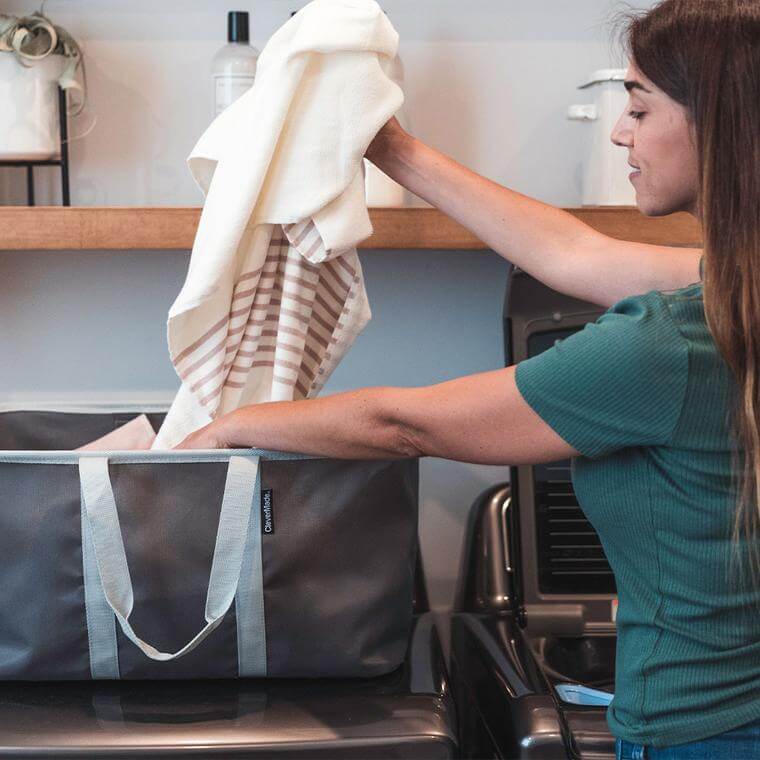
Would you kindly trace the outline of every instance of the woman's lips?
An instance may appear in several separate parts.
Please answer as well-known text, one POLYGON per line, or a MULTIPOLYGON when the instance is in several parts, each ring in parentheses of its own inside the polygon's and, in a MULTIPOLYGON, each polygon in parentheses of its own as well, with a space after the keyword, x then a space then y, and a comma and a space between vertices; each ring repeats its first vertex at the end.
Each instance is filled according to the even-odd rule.
POLYGON ((641 174, 641 170, 637 170, 632 172, 629 174, 629 180, 632 181, 641 174))

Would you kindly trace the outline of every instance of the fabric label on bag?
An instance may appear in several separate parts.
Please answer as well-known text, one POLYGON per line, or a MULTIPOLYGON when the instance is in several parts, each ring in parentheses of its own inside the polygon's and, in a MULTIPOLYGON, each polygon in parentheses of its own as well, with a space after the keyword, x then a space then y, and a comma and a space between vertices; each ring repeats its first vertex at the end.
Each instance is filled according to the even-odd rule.
POLYGON ((274 534, 273 504, 273 493, 272 489, 262 489, 261 496, 261 518, 262 534, 274 534))

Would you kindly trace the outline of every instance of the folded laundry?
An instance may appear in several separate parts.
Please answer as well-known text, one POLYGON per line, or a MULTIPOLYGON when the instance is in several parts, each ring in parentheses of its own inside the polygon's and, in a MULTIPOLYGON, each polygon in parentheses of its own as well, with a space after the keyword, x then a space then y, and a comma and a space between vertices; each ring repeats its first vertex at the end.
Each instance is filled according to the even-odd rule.
POLYGON ((147 450, 151 448, 156 436, 155 432, 147 416, 142 414, 107 434, 77 449, 79 451, 110 451, 147 450))
POLYGON ((356 245, 372 233, 364 192, 363 156, 373 137, 404 101, 401 90, 386 73, 396 53, 399 37, 375 0, 312 0, 274 34, 260 56, 255 85, 211 122, 187 159, 192 175, 206 196, 185 283, 169 313, 167 332, 170 356, 182 384, 152 447, 169 448, 217 417, 246 404, 315 396, 371 316, 356 245))
POLYGON ((612 693, 587 687, 580 684, 567 683, 565 684, 556 684, 555 689, 560 698, 564 701, 573 704, 603 706, 608 706, 611 702, 614 696, 612 693))

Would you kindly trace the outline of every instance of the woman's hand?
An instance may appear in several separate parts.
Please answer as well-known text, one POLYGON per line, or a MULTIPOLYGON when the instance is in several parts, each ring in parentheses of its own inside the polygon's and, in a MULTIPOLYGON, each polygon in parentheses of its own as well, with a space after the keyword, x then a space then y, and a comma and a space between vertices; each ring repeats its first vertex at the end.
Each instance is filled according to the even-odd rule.
POLYGON ((215 420, 204 427, 190 434, 177 445, 174 449, 207 449, 230 448, 229 442, 223 432, 223 427, 219 424, 220 420, 215 420))
POLYGON ((392 153, 394 141, 400 140, 408 137, 408 133, 403 129, 395 116, 394 116, 379 130, 367 149, 365 156, 368 159, 375 165, 380 166, 383 162, 384 158, 392 153))

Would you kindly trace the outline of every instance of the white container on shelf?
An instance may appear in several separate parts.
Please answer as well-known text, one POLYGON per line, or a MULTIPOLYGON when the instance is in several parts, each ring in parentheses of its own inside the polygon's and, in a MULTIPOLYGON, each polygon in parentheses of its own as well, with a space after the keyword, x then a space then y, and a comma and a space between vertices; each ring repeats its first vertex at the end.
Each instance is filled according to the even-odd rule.
POLYGON ((8 52, 0 52, 0 160, 46 160, 60 157, 60 142, 57 82, 64 68, 66 59, 60 55, 51 55, 27 67, 19 63, 15 55, 8 52))
POLYGON ((626 106, 628 95, 623 85, 626 69, 601 69, 593 73, 589 81, 580 86, 581 91, 588 89, 594 98, 592 103, 573 105, 568 110, 568 119, 586 122, 591 132, 588 152, 583 161, 582 202, 583 206, 635 206, 635 191, 628 177, 631 169, 628 163, 628 150, 612 143, 610 134, 626 106))
POLYGON ((226 108, 248 90, 254 84, 259 51, 249 44, 249 13, 240 11, 230 11, 228 15, 228 43, 216 53, 212 62, 212 73, 214 80, 215 116, 217 116, 226 108))
POLYGON ((397 183, 372 163, 365 158, 364 162, 365 170, 365 186, 366 202, 368 207, 397 207, 405 205, 405 192, 403 187, 397 183))

